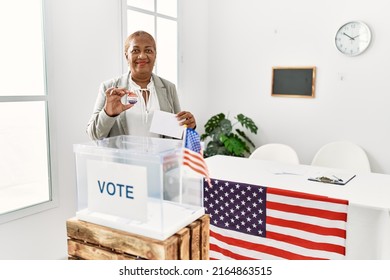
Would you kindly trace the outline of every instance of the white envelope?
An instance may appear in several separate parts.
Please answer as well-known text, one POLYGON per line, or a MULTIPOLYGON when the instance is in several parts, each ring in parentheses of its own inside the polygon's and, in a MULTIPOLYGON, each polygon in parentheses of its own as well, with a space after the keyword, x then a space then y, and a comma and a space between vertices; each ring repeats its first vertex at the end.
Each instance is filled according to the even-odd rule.
POLYGON ((176 117, 176 114, 169 113, 164 111, 157 111, 159 110, 153 112, 153 117, 150 128, 150 132, 159 134, 179 139, 181 139, 183 134, 184 128, 184 126, 181 126, 178 121, 176 117))

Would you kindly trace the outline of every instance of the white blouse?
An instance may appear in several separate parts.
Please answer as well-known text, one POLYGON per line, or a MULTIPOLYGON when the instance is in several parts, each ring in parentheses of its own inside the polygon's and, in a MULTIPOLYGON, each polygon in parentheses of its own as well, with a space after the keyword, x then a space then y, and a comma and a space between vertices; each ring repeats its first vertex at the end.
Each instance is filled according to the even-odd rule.
POLYGON ((146 89, 143 89, 133 81, 130 78, 128 87, 131 92, 135 93, 138 97, 137 103, 131 108, 126 111, 126 118, 128 129, 129 135, 142 136, 157 137, 161 136, 158 134, 149 132, 151 123, 153 116, 154 111, 160 110, 158 99, 153 80, 152 78, 146 89), (146 90, 150 91, 149 98, 146 105, 142 92, 146 90))

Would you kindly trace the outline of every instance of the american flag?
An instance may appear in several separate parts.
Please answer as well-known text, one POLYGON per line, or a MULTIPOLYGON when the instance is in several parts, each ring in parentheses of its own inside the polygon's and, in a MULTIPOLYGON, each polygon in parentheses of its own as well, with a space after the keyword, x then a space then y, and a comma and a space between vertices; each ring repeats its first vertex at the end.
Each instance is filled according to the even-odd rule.
POLYGON ((210 216, 210 259, 297 259, 301 260, 314 259, 344 259, 345 255, 347 211, 348 201, 310 194, 248 184, 212 179, 213 185, 212 189, 208 184, 204 184, 204 204, 206 211, 210 216))
POLYGON ((186 128, 184 139, 183 160, 183 164, 188 166, 195 171, 199 173, 205 177, 208 184, 211 187, 208 168, 206 163, 203 157, 203 154, 200 142, 200 136, 195 130, 190 128, 186 128))

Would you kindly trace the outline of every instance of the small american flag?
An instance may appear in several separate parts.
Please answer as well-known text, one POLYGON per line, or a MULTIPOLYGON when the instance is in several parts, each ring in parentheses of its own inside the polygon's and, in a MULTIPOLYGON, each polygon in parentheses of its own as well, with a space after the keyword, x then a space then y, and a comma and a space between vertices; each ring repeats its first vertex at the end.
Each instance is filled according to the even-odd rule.
POLYGON ((309 259, 343 259, 345 255, 347 208, 348 201, 310 194, 248 184, 213 179, 213 189, 204 184, 204 204, 206 211, 210 216, 210 259, 298 259, 302 260, 309 259))
POLYGON ((210 187, 210 183, 209 172, 206 163, 203 157, 203 154, 200 142, 200 137, 198 133, 193 129, 187 128, 185 132, 184 140, 183 159, 183 164, 188 166, 195 171, 199 173, 205 177, 210 187))

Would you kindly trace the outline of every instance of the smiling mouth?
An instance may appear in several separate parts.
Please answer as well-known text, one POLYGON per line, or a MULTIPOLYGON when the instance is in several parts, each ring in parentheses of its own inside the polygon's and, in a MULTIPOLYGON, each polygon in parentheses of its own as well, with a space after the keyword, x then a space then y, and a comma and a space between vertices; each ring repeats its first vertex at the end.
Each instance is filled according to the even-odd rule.
POLYGON ((144 66, 149 63, 146 61, 140 61, 135 63, 140 66, 144 66))

